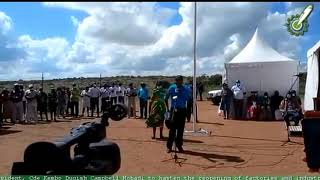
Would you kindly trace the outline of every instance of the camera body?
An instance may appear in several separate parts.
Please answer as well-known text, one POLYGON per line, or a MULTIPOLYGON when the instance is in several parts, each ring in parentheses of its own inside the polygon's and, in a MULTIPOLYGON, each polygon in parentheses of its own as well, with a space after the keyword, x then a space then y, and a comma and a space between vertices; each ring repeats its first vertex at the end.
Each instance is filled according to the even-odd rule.
POLYGON ((110 118, 116 121, 122 120, 127 114, 127 108, 121 104, 110 106, 105 114, 104 113, 100 121, 96 122, 90 122, 84 123, 78 127, 71 129, 70 134, 61 139, 59 139, 53 142, 39 142, 33 143, 27 147, 24 153, 24 162, 13 162, 11 175, 113 175, 120 169, 121 161, 120 149, 117 144, 106 139, 106 126, 110 126, 108 120, 110 118), (73 148, 73 158, 71 155, 71 148, 73 148))

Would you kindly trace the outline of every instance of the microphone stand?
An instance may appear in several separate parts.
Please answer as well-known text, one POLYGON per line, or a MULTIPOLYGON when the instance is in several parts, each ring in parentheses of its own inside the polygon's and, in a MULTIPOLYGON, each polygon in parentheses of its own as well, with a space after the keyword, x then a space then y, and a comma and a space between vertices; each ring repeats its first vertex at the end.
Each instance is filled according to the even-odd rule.
MULTIPOLYGON (((290 135, 289 128, 290 124, 289 127, 286 123, 287 129, 287 134, 288 138, 287 142, 286 142, 283 144, 281 145, 283 146, 289 143, 289 142, 301 145, 301 143, 291 141, 290 139, 290 135)), ((288 95, 296 83, 299 78, 299 75, 297 75, 295 81, 294 81, 286 95, 288 95)), ((288 100, 285 96, 285 112, 289 111, 288 110, 288 100)))

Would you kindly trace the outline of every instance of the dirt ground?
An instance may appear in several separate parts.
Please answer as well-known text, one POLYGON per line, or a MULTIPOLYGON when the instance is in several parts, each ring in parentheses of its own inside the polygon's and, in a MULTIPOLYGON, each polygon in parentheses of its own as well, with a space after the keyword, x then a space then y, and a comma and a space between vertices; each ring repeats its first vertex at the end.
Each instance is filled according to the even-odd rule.
MULTIPOLYGON (((267 122, 247 121, 225 120, 217 115, 217 107, 207 101, 199 102, 199 123, 196 128, 202 128, 212 132, 212 136, 185 136, 184 148, 187 152, 178 155, 180 163, 175 163, 171 158, 171 154, 166 153, 165 141, 151 139, 152 129, 147 129, 143 120, 137 119, 128 119, 118 122, 113 121, 107 131, 108 138, 119 144, 121 149, 122 165, 117 175, 309 175, 307 165, 301 160, 304 156, 303 149, 303 139, 299 137, 292 138, 292 140, 299 143, 286 143, 287 137, 284 122, 267 122)), ((12 162, 22 160, 23 156, 23 152, 27 145, 33 142, 43 140, 49 141, 54 140, 67 134, 72 127, 74 127, 89 120, 74 120, 74 121, 34 125, 21 125, 9 126, 5 129, 0 129, 0 175, 7 175, 10 173, 12 162)), ((188 123, 186 129, 192 130, 192 124, 188 123)), ((165 137, 168 133, 166 128, 165 137)))

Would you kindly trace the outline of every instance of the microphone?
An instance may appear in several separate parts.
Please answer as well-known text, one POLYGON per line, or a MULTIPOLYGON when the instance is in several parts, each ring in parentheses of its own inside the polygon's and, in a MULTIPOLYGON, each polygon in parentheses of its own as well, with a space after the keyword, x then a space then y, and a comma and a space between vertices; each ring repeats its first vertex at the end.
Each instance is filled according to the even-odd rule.
POLYGON ((301 77, 304 75, 302 74, 297 74, 292 76, 301 77))

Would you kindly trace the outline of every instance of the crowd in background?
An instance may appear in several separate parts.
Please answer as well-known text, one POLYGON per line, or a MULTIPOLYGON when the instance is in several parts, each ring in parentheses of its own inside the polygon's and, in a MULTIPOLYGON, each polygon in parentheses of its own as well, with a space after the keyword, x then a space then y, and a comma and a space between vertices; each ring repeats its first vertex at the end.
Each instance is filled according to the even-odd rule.
MULTIPOLYGON (((136 108, 138 104, 141 119, 147 119, 151 110, 151 103, 150 105, 151 93, 146 84, 142 82, 139 88, 136 88, 132 82, 126 86, 121 83, 113 83, 105 83, 102 87, 98 87, 96 83, 94 83, 84 88, 79 88, 78 85, 74 83, 71 88, 69 87, 56 87, 51 84, 49 92, 45 92, 42 87, 37 88, 32 84, 25 87, 21 84, 16 83, 13 85, 13 89, 2 89, 0 97, 0 123, 7 122, 25 124, 36 124, 40 121, 57 121, 57 119, 63 119, 67 117, 78 118, 85 116, 93 118, 94 114, 98 117, 112 104, 122 103, 127 105, 129 110, 128 117, 131 118, 138 118, 136 108)), ((197 87, 197 93, 202 101, 202 94, 204 90, 203 86, 200 82, 197 87)), ((192 109, 192 100, 188 104, 188 114, 187 118, 189 122, 192 109)), ((192 90, 192 83, 190 87, 192 90)))
POLYGON ((264 94, 259 96, 258 91, 251 91, 249 96, 247 96, 246 89, 238 79, 235 85, 229 88, 227 84, 223 82, 222 88, 221 101, 219 110, 222 115, 223 112, 224 119, 229 119, 231 114, 233 119, 243 119, 266 120, 279 120, 284 119, 288 125, 289 117, 287 116, 293 117, 293 121, 295 121, 295 125, 297 125, 299 120, 301 120, 302 116, 302 112, 301 101, 300 97, 297 95, 295 90, 291 90, 287 93, 286 97, 280 96, 279 92, 275 91, 271 97, 267 92, 262 93, 264 94))

